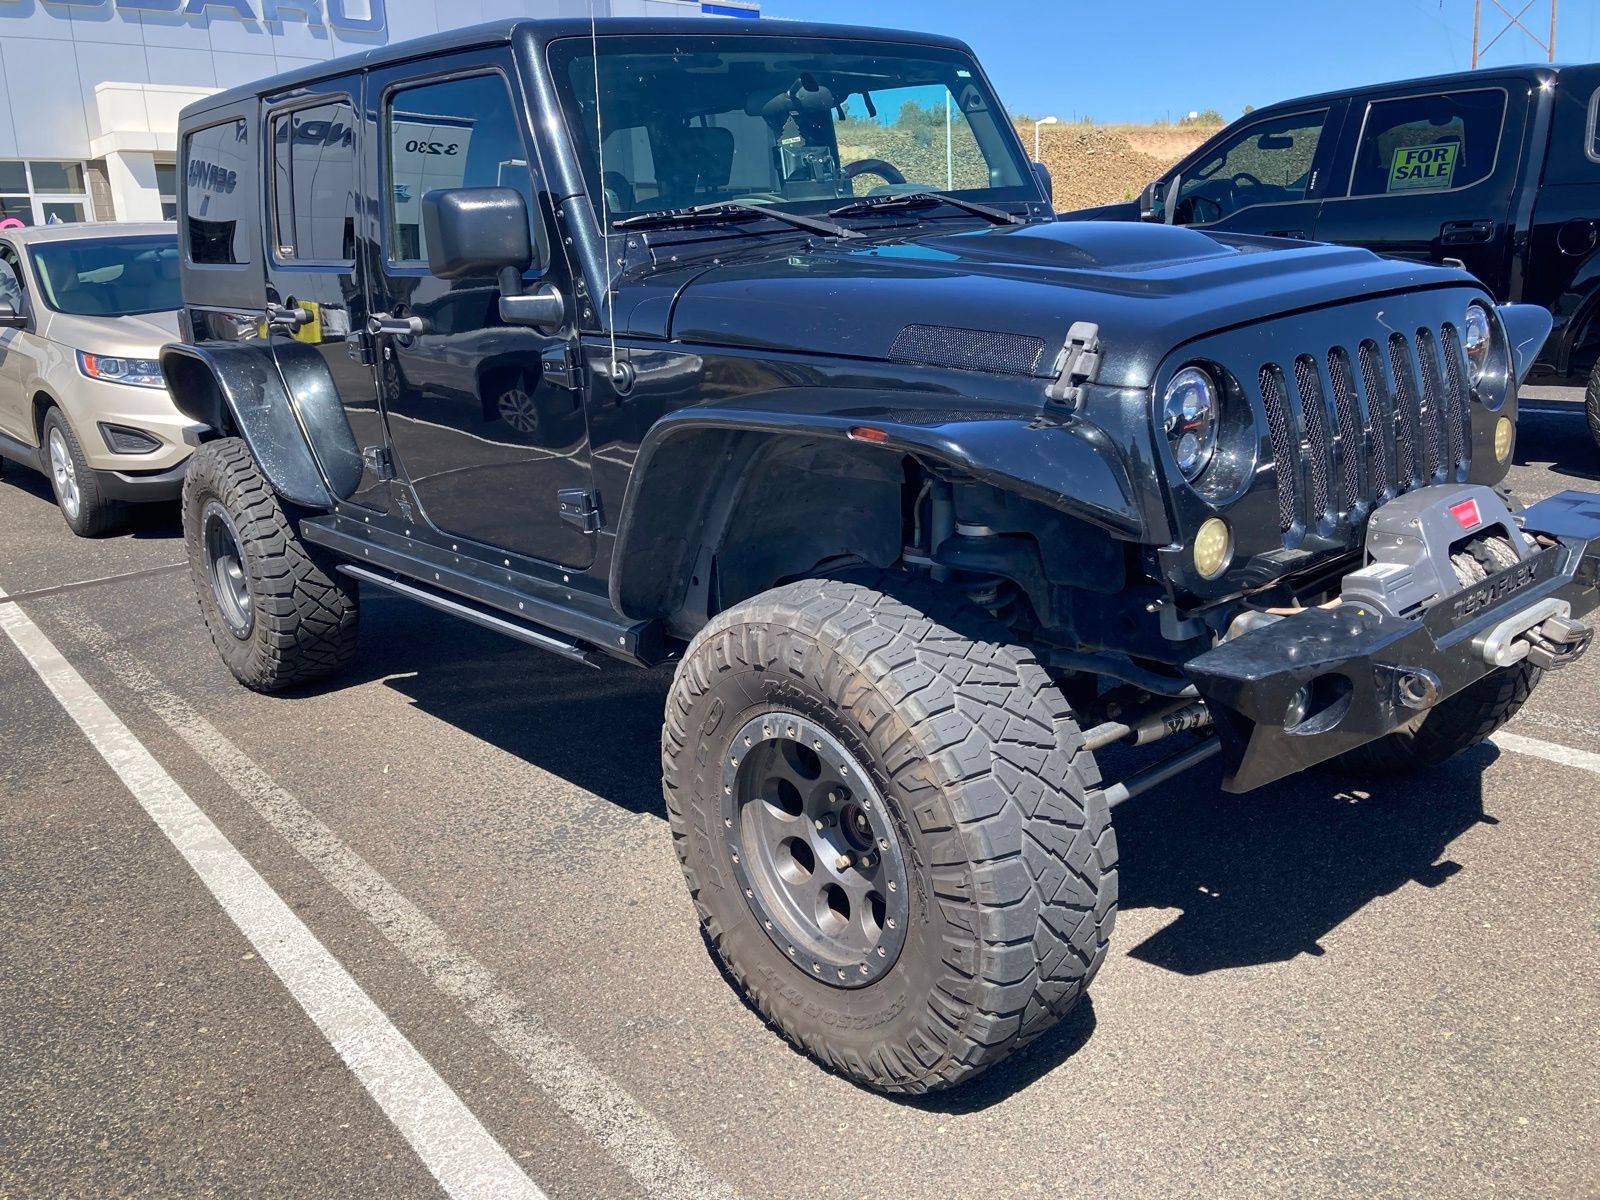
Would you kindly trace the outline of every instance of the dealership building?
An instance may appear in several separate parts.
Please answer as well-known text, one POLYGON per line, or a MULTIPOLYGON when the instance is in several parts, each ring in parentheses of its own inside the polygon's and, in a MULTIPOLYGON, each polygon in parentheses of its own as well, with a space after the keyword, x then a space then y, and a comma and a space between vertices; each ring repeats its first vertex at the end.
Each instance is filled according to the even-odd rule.
POLYGON ((747 0, 0 0, 0 224, 90 220, 158 220, 176 215, 176 122, 181 107, 212 92, 358 51, 458 27, 513 16, 677 16, 757 17, 760 6, 747 0))

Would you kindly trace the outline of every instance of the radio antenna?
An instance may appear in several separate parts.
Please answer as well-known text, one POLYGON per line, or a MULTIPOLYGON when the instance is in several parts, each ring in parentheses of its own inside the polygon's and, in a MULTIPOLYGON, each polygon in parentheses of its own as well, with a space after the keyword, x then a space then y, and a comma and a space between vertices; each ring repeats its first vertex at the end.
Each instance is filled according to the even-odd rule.
POLYGON ((614 385, 621 375, 621 369, 617 354, 610 238, 611 231, 604 159, 604 140, 601 110, 601 94, 596 11, 596 0, 589 0, 591 49, 594 78, 596 145, 599 190, 600 240, 603 257, 603 279, 606 320, 610 352, 609 372, 614 385))

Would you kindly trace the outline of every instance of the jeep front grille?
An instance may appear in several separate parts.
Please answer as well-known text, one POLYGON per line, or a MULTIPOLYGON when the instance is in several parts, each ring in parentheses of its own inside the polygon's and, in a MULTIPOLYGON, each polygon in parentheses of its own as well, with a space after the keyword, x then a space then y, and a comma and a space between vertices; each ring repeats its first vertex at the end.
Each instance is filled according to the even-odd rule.
POLYGON ((1341 521, 1363 517, 1373 506, 1422 485, 1464 479, 1471 465, 1470 414, 1466 367, 1457 330, 1448 323, 1439 329, 1419 328, 1410 336, 1396 332, 1385 343, 1363 340, 1354 352, 1337 345, 1321 356, 1301 353, 1287 370, 1275 361, 1261 366, 1256 381, 1266 418, 1279 491, 1280 526, 1286 535, 1295 528, 1311 533, 1328 532, 1341 521))

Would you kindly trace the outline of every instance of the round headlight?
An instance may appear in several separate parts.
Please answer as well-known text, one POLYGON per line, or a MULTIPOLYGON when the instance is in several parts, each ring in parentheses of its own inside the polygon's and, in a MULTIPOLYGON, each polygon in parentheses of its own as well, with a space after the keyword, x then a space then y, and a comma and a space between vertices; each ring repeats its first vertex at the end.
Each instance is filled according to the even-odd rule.
POLYGON ((1175 375, 1166 390, 1163 406, 1165 432, 1176 464, 1186 480, 1192 482, 1201 474, 1212 457, 1217 436, 1218 408, 1216 388, 1209 375, 1198 367, 1186 367, 1175 375))
POLYGON ((1467 310, 1463 327, 1463 341, 1472 385, 1477 386, 1482 380, 1489 363, 1492 347, 1492 328, 1488 313, 1481 304, 1473 303, 1467 310))

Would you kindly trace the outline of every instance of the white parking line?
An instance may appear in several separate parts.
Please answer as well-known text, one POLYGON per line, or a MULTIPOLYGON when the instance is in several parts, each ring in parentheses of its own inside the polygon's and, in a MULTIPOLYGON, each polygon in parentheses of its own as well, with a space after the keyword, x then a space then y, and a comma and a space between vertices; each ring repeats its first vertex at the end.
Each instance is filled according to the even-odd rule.
POLYGON ((0 626, 136 800, 185 859, 232 920, 320 1030, 449 1196, 470 1200, 545 1200, 542 1193, 423 1057, 52 644, 15 603, 0 605, 0 626))
POLYGON ((480 961, 453 944, 442 929, 245 753, 78 607, 66 604, 62 609, 78 637, 119 682, 131 690, 440 991, 461 1005, 467 1018, 518 1064, 524 1074, 590 1135, 655 1200, 735 1200, 733 1190, 710 1176, 672 1134, 635 1099, 505 987, 480 961))
POLYGON ((1494 734, 1490 739, 1497 747, 1517 753, 1537 757, 1562 765, 1600 774, 1600 754, 1503 731, 1494 734))

